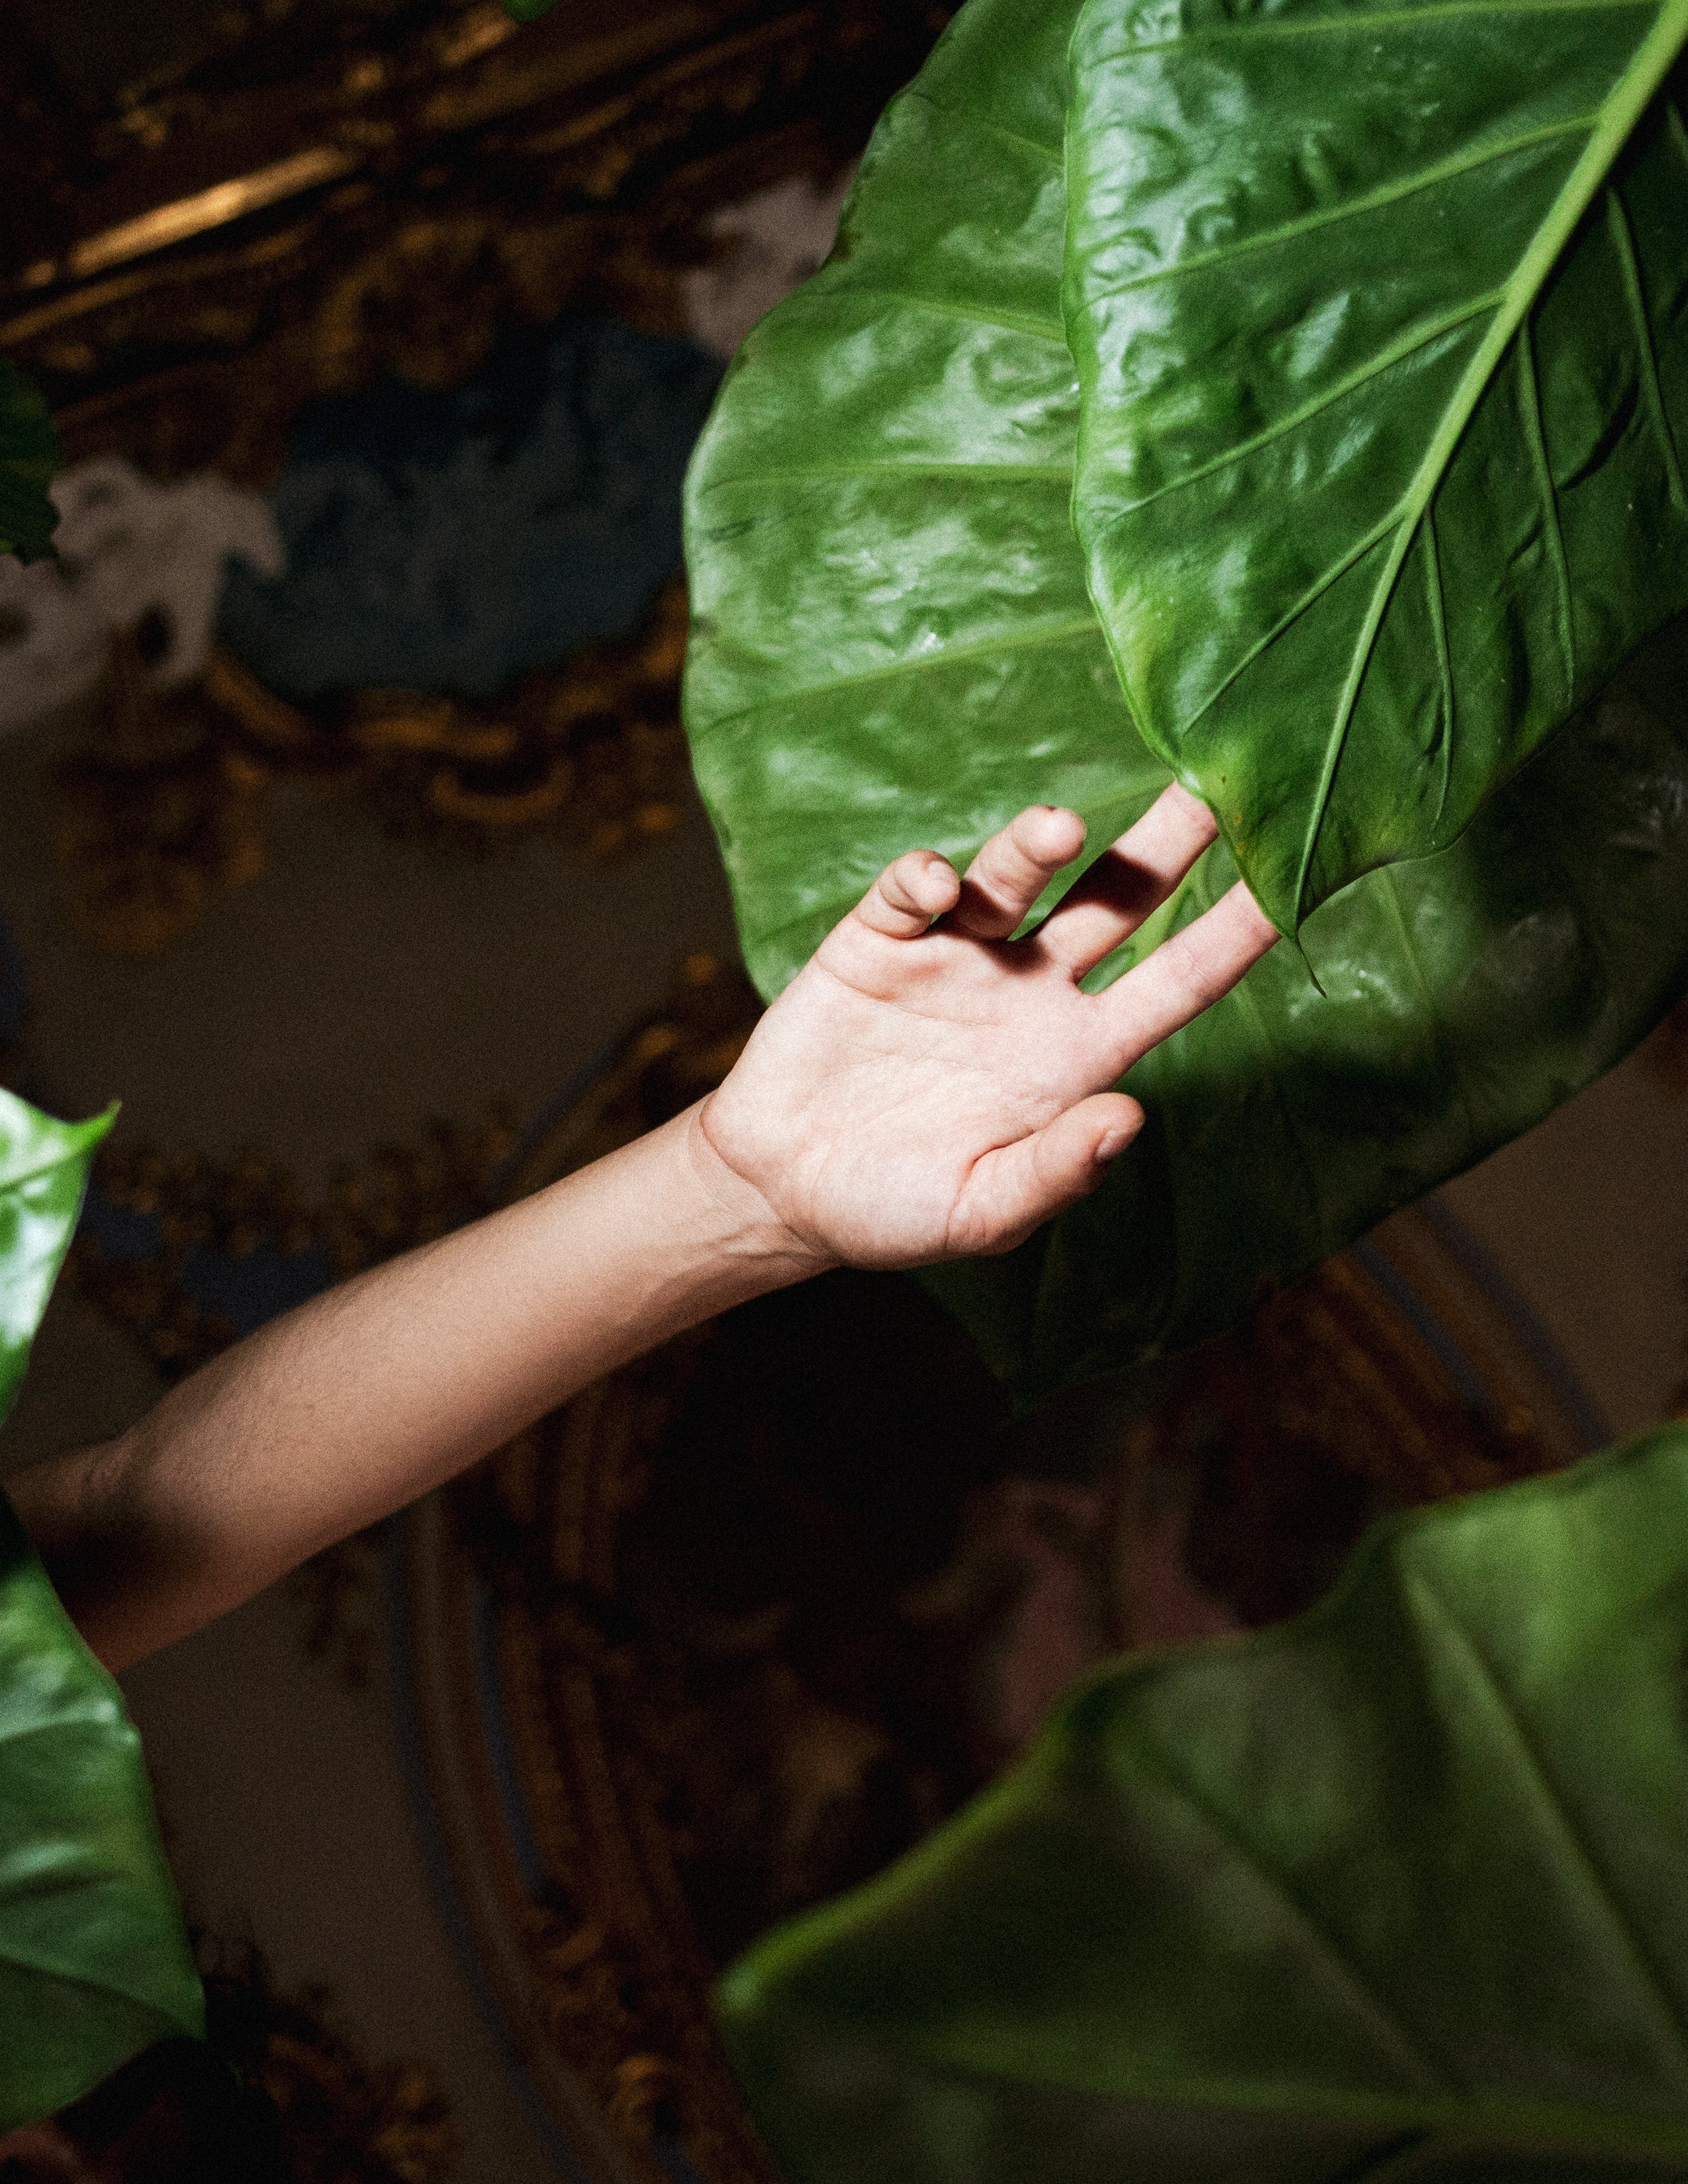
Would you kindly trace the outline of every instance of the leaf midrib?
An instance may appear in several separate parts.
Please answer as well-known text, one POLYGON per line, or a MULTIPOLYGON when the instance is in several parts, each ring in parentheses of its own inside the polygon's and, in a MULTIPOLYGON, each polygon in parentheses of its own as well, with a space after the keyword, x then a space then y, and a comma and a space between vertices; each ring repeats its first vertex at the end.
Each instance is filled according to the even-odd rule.
POLYGON ((1635 1993, 1651 2017, 1652 2030, 1679 2072, 1679 2085, 1688 2085, 1688 2029, 1676 2000, 1617 1890, 1584 1836, 1568 1802, 1507 1685, 1475 1635, 1422 1566, 1404 1571, 1404 1584, 1428 1624, 1476 1682, 1515 1752, 1535 1799, 1535 1809, 1554 1836, 1564 1859, 1563 1875, 1624 1958, 1634 1978, 1635 1993))
POLYGON ((1588 142, 1507 281, 1496 315, 1442 413, 1421 463, 1394 514, 1396 538, 1372 595, 1339 702, 1299 863, 1290 907, 1290 930, 1299 927, 1314 853, 1329 807, 1338 764, 1384 614, 1419 523, 1426 514, 1479 403, 1552 269, 1688 40, 1688 0, 1665 0, 1656 21, 1602 108, 1588 142))

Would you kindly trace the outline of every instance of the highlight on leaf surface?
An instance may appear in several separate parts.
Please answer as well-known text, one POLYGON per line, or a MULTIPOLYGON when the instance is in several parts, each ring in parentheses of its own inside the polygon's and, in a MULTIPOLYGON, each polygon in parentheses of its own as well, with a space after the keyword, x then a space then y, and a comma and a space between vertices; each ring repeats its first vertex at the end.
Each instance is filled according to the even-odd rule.
MULTIPOLYGON (((685 705, 697 775, 720 833, 749 965, 765 994, 777 992, 887 862, 916 844, 963 862, 1026 803, 1063 802, 1085 816, 1094 855, 1152 802, 1171 775, 1139 737, 1113 672, 1069 518, 1081 397, 1061 324, 1066 53, 1078 0, 968 0, 915 83, 889 107, 867 152, 832 262, 751 332, 727 380, 688 478, 688 554, 694 612, 685 705)), ((1290 1279, 1533 1123, 1624 1056, 1688 984, 1688 629, 1674 624, 1496 794, 1457 842, 1438 855, 1368 874, 1312 916, 1301 937, 1323 992, 1287 946, 1131 1074, 1150 1122, 1096 1194, 1008 1257, 953 1265, 928 1277, 1023 1396, 1183 1346, 1239 1319, 1261 1282, 1290 1279)), ((1097 975, 1104 981, 1224 890, 1234 867, 1217 845, 1139 939, 1097 975)))
POLYGON ((45 401, 33 384, 13 365, 0 359, 0 554, 13 553, 27 563, 51 553, 51 537, 58 518, 46 490, 63 460, 58 438, 45 401))
POLYGON ((1397 1518, 1368 1538, 1334 1596, 1295 1624, 1125 1663, 1076 1692, 1014 1773, 875 1882, 775 1932, 726 1977, 719 1995, 723 2030, 754 2112, 790 2184, 1637 2184, 1688 2170, 1688 1889, 1680 1852, 1688 1757, 1680 1677, 1688 1650, 1688 1427, 1675 1425, 1560 1474, 1397 1518))
MULTIPOLYGON (((10 1507, 0 1495, 0 2132, 39 2119, 86 2092, 133 2053, 161 2036, 203 2031, 201 1992, 158 1834, 139 1744, 115 1684, 89 1652, 63 1610, 10 1507)), ((63 1125, 0 1092, 0 1413, 8 1407, 80 1208, 90 1157, 111 1118, 63 1125)))
POLYGON ((1173 12, 1135 0, 1087 0, 1072 45, 1066 326, 1084 390, 1074 513, 1094 594, 1136 717, 1149 743, 1213 809, 1260 902, 1284 932, 1362 872, 1448 844, 1494 789, 1688 599, 1688 152, 1682 103, 1688 0, 1193 0, 1173 12))

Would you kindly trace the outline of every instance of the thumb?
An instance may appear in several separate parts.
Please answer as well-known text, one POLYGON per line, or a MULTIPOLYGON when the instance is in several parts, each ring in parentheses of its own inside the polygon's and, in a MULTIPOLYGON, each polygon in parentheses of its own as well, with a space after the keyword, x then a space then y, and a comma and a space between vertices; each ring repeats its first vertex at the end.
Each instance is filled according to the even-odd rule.
POLYGON ((1105 1177, 1108 1164, 1137 1134, 1145 1119, 1139 1103, 1123 1094, 1109 1092, 1089 1096, 1027 1138, 985 1155, 975 1165, 957 1206, 953 1240, 956 1252, 967 1256, 1009 1251, 1062 1208, 1094 1190, 1105 1177))

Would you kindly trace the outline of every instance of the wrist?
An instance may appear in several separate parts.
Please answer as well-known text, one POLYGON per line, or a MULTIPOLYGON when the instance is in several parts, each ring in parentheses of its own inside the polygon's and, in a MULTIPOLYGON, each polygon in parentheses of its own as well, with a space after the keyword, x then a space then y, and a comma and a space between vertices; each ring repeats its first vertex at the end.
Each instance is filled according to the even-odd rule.
POLYGON ((770 1290, 806 1279, 840 1263, 838 1257, 796 1230, 778 1214, 762 1190, 727 1158, 710 1127, 710 1111, 717 1095, 712 1094, 679 1117, 672 1127, 683 1129, 685 1154, 690 1171, 717 1226, 717 1241, 724 1262, 738 1264, 749 1273, 754 1269, 765 1269, 769 1278, 760 1286, 770 1290))

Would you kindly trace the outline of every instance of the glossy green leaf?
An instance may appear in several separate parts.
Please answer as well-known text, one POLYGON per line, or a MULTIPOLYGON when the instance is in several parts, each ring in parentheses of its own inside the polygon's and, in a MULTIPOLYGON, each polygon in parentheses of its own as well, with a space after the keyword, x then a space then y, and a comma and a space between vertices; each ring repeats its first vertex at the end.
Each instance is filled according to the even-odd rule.
POLYGON ((1069 521, 1078 386, 1061 325, 1059 275, 1065 214, 1061 141, 1071 1, 972 0, 875 132, 828 265, 754 329, 731 369, 688 476, 687 547, 694 617, 684 701, 697 775, 719 827, 751 972, 767 992, 783 984, 893 854, 920 843, 964 857, 1029 795, 1078 807, 1104 840, 1142 811, 1170 777, 1134 732, 1088 594, 1069 521))
POLYGON ((720 1997, 725 2031, 753 2110, 790 2184, 1635 2184, 1688 2175, 1688 1428, 1678 1425, 1558 1476, 1412 1515, 1373 1535, 1324 1607, 1270 1632, 1128 1661, 1068 1699, 1025 1763, 965 1814, 870 1886, 775 1933, 726 1978, 720 1997))
MULTIPOLYGON (((727 382, 688 479, 688 546, 695 616, 685 701, 698 776, 719 827, 751 972, 772 994, 894 854, 928 844, 961 859, 1028 801, 1076 805, 1100 849, 1170 777, 1135 736, 1094 618, 1067 515, 1078 421, 1077 376, 1060 337, 1064 54, 1075 8, 1032 0, 969 0, 915 85, 889 109, 864 164, 833 262, 752 332, 727 382)), ((1185 1345, 1239 1318, 1261 1281, 1290 1278, 1537 1120, 1622 1056, 1688 983, 1688 633, 1673 631, 1501 791, 1457 844, 1437 857, 1369 875, 1312 916, 1302 936, 1325 992, 1282 946, 1231 996, 1133 1072, 1150 1123, 1099 1193, 1011 1256, 939 1270, 930 1278, 1025 1394, 1185 1345)), ((1216 848, 1143 944, 1223 890, 1233 868, 1216 848)))
POLYGON ((45 557, 51 550, 51 536, 58 518, 46 491, 62 460, 58 439, 45 402, 32 383, 12 365, 0 359, 0 554, 13 553, 26 562, 45 557))
POLYGON ((1688 37, 1686 0, 1088 0, 1072 43, 1067 329, 1085 392, 1074 516, 1124 686, 1147 739, 1214 809, 1256 895, 1282 930, 1364 871, 1441 847, 1643 638, 1688 602, 1688 130, 1666 83, 1688 37))
MULTIPOLYGON (((1301 933, 1324 994, 1287 944, 1279 945, 1229 998, 1146 1058, 1126 1082, 1145 1105, 1150 1124, 1102 1189, 1006 1260, 961 1262, 928 1275, 1026 1396, 1195 1341, 1243 1318, 1262 1281, 1285 1281, 1540 1118, 1623 1056, 1688 985, 1688 627, 1677 622, 1641 651, 1609 688, 1491 800, 1459 842, 1437 856, 1372 872, 1312 915, 1301 933)), ((1223 891, 1234 870, 1217 844, 1173 905, 1172 918, 1184 922, 1223 891)))
MULTIPOLYGON (((43 2116, 86 2092, 139 2048, 162 2036, 203 2030, 201 1994, 154 1820, 145 1768, 116 1685, 91 1655, 63 1610, 5 1499, 0 1496, 0 2132, 43 2116)), ((0 1092, 0 1410, 9 1404, 79 1210, 90 1156, 110 1120, 62 1125, 0 1092)))
POLYGON ((25 1368, 31 1343, 73 1234, 93 1152, 109 1129, 116 1109, 88 1123, 70 1125, 47 1116, 8 1092, 0 1089, 0 1420, 9 1411, 25 1368))

